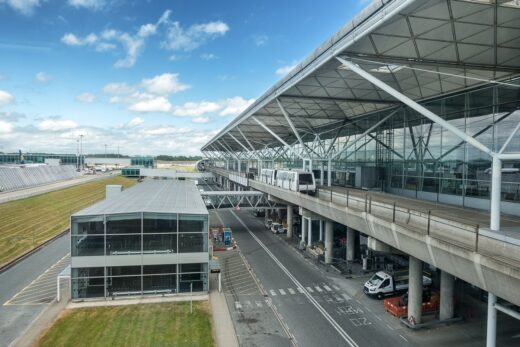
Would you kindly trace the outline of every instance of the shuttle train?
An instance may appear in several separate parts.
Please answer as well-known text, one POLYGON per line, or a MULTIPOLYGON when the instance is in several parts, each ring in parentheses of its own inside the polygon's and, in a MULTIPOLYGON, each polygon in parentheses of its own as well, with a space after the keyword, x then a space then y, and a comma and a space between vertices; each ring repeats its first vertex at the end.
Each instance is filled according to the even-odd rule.
POLYGON ((262 169, 260 175, 259 181, 292 191, 302 192, 307 194, 314 195, 316 191, 316 185, 314 175, 313 173, 300 170, 286 170, 266 169, 262 169))

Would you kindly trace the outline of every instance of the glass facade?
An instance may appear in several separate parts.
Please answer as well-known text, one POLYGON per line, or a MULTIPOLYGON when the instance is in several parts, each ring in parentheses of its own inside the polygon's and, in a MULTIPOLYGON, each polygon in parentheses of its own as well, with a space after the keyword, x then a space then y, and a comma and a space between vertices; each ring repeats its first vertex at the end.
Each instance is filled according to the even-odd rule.
POLYGON ((105 297, 125 295, 160 294, 187 292, 193 285, 193 291, 207 291, 207 263, 181 264, 172 263, 172 258, 168 258, 169 264, 145 265, 147 257, 172 254, 208 252, 208 215, 198 215, 148 213, 121 214, 86 216, 73 216, 71 224, 71 257, 118 257, 118 263, 126 263, 129 256, 141 255, 139 264, 130 263, 125 266, 115 266, 80 268, 72 268, 72 299, 95 297, 105 297))
MULTIPOLYGON (((23 156, 25 163, 45 163, 45 159, 60 159, 62 165, 77 165, 79 160, 80 165, 84 164, 85 156, 81 156, 78 160, 78 156, 75 154, 56 154, 34 153, 23 153, 23 156)), ((0 164, 20 164, 20 157, 19 153, 0 153, 0 164)))
POLYGON ((71 279, 72 286, 71 290, 73 299, 127 296, 134 295, 169 294, 192 292, 203 292, 208 290, 208 263, 191 263, 187 264, 138 265, 77 268, 72 268, 71 279))
MULTIPOLYGON (((473 147, 410 108, 402 107, 389 119, 369 134, 362 136, 363 132, 388 115, 390 111, 375 112, 368 116, 355 120, 343 127, 333 145, 331 139, 325 140, 324 147, 333 146, 333 154, 354 140, 358 140, 332 162, 332 180, 334 185, 379 188, 387 192, 458 205, 485 208, 483 204, 475 203, 476 199, 490 199, 491 157, 473 147)), ((447 121, 452 125, 472 136, 495 152, 499 150, 520 120, 520 90, 506 85, 484 87, 422 103, 427 108, 447 121)), ((502 183, 502 201, 520 203, 520 161, 506 161, 503 166, 502 183)), ((264 161, 262 167, 284 167, 301 168, 303 164, 301 160, 264 161)), ((520 151, 520 134, 516 134, 504 153, 520 151)), ((313 159, 313 169, 316 179, 320 177, 320 161, 313 159)), ((323 161, 326 178, 327 162, 323 161)))
POLYGON ((127 177, 140 177, 140 168, 138 167, 126 167, 122 169, 122 176, 127 177))
POLYGON ((152 168, 156 167, 156 165, 154 157, 148 156, 144 156, 146 157, 131 157, 131 166, 139 166, 148 168, 152 168))

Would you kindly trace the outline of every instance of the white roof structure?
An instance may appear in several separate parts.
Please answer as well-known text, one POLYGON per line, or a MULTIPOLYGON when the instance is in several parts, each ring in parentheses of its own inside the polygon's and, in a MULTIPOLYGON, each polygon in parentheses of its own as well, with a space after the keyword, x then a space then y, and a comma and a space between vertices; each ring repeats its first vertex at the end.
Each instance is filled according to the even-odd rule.
POLYGON ((266 127, 288 144, 297 143, 299 136, 303 142, 312 141, 318 134, 321 139, 332 138, 353 120, 381 110, 389 110, 403 105, 390 95, 349 69, 345 69, 336 57, 350 61, 414 101, 421 102, 451 93, 499 81, 506 83, 520 74, 520 1, 494 0, 375 0, 363 11, 325 42, 286 76, 261 96, 248 108, 204 146, 201 150, 225 152, 261 150, 267 146, 280 147, 281 143, 266 127))
POLYGON ((207 215, 208 212, 199 191, 196 186, 192 181, 180 180, 146 180, 118 194, 118 196, 104 200, 78 212, 72 215, 73 217, 80 216, 88 216, 108 214, 137 213, 139 212, 162 213, 171 213, 188 214, 207 215))

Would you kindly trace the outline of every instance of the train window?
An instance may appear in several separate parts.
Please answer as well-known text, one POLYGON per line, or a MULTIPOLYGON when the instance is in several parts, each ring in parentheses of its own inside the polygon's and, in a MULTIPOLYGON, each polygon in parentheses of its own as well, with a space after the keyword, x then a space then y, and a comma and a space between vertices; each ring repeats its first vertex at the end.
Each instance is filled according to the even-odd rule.
POLYGON ((313 183, 312 175, 307 173, 303 174, 300 174, 299 179, 299 184, 302 185, 312 185, 313 183))

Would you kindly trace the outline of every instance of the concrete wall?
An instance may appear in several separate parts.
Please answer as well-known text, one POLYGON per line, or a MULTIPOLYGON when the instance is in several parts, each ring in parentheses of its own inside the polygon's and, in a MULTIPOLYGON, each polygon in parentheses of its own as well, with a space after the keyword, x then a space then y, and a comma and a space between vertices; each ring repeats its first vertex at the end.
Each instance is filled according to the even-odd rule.
POLYGON ((432 219, 429 234, 427 234, 427 219, 420 213, 411 213, 401 210, 396 211, 396 223, 392 222, 392 210, 372 203, 372 214, 365 212, 365 201, 351 201, 348 208, 339 204, 303 194, 291 192, 256 181, 250 180, 250 187, 265 192, 294 205, 299 206, 332 220, 360 231, 385 243, 401 251, 417 258, 485 290, 490 291, 503 298, 515 304, 520 306, 520 297, 518 289, 520 285, 520 263, 517 263, 520 252, 520 247, 515 245, 503 245, 499 241, 480 238, 478 253, 476 248, 477 236, 475 228, 461 223, 437 219, 432 219))

